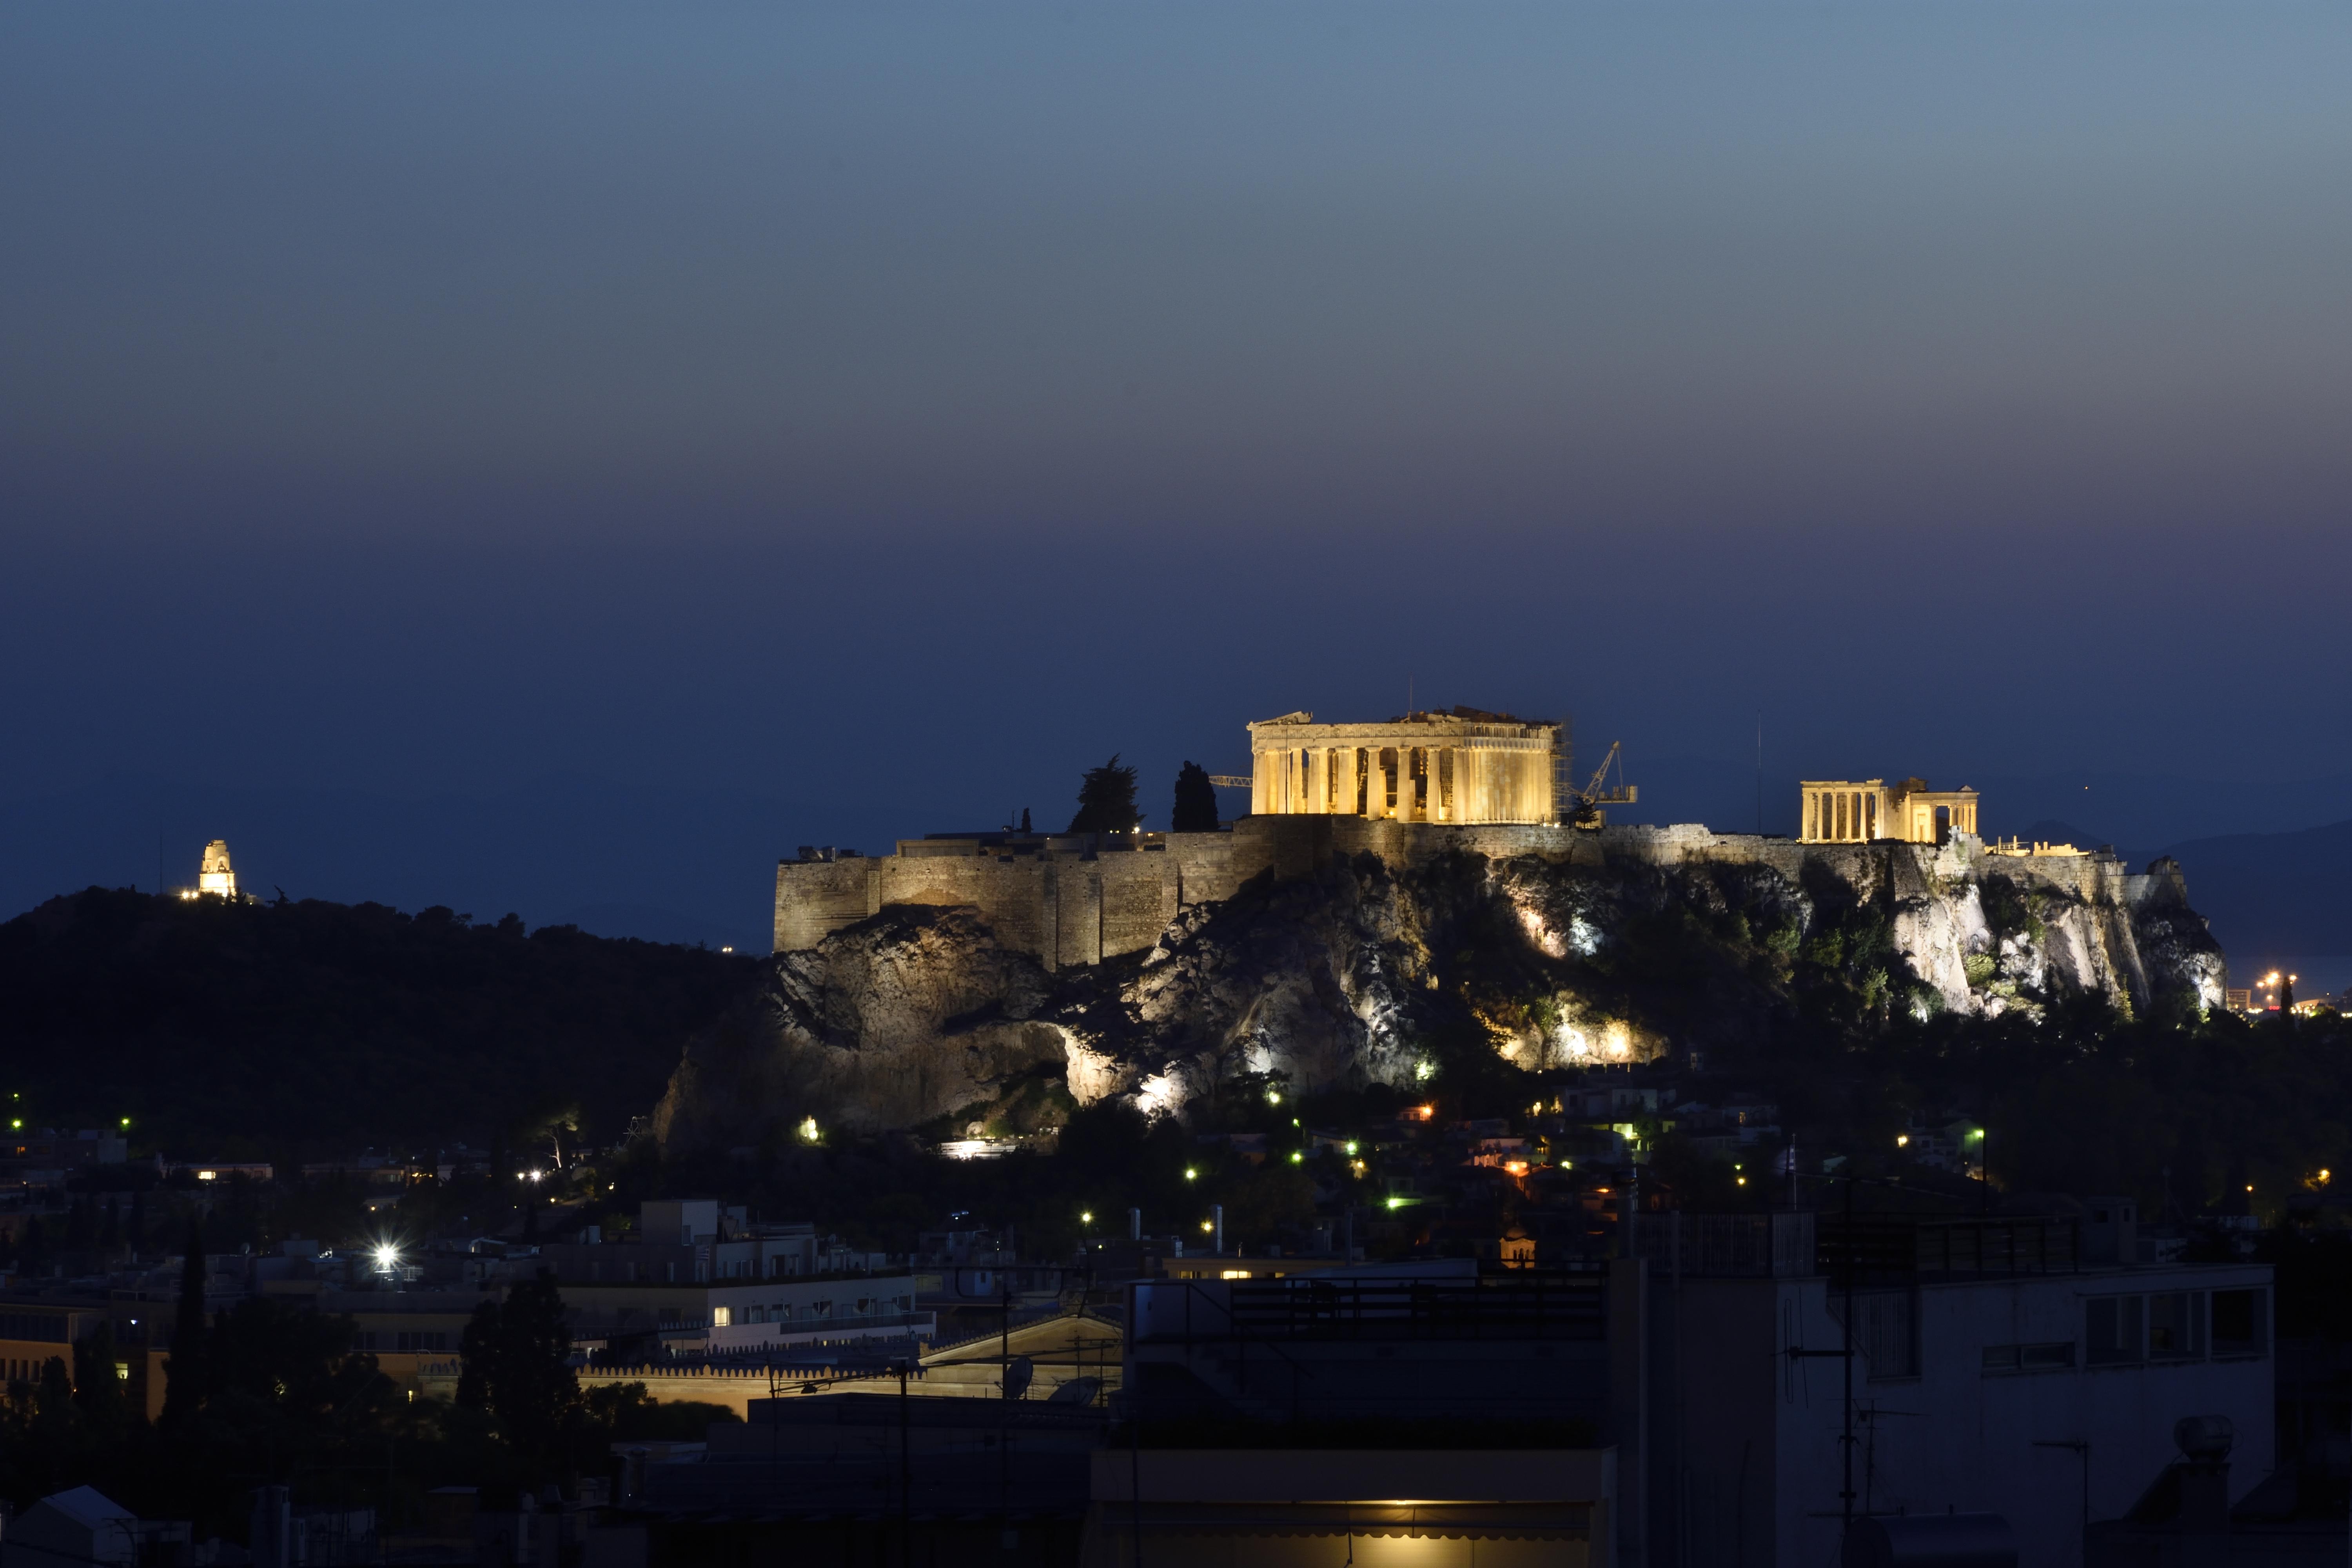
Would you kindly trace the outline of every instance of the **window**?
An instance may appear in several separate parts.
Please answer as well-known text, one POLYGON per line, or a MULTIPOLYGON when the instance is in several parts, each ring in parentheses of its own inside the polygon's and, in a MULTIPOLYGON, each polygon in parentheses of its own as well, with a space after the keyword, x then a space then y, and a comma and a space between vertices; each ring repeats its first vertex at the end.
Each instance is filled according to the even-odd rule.
POLYGON ((726 1306, 717 1306, 712 1309, 712 1324, 716 1327, 727 1327, 732 1325, 732 1308, 726 1306))
POLYGON ((2262 1354, 2266 1348, 2267 1312, 2264 1290, 2254 1289, 2213 1291, 2211 1298, 2211 1352, 2216 1357, 2262 1354))
POLYGON ((1988 1346, 1982 1353, 1982 1368, 1986 1374, 2048 1372, 2073 1369, 2075 1358, 2075 1345, 2071 1342, 1988 1346))
POLYGON ((1854 1297, 1856 1347, 1867 1361, 1869 1378, 1875 1381, 1913 1377, 1919 1374, 1915 1301, 1910 1290, 1862 1292, 1854 1297))
POLYGON ((2143 1299, 2137 1296, 2093 1298, 2086 1301, 2085 1364, 2090 1365, 2134 1363, 2143 1359, 2143 1299))
POLYGON ((2203 1358, 2205 1293, 2198 1291, 2156 1293, 2147 1298, 2147 1353, 2150 1360, 2177 1361, 2203 1358))

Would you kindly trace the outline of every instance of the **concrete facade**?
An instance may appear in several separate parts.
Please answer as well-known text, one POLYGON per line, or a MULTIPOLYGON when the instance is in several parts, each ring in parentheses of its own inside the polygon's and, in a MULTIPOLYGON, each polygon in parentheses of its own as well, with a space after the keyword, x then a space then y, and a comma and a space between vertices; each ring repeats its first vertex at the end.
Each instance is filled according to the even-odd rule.
MULTIPOLYGON (((2271 1271, 2267 1265, 2104 1265, 2078 1260, 2076 1243, 2054 1226, 2045 1252, 2019 1245, 2031 1221, 1923 1226, 1912 1270, 1872 1273, 1853 1293, 1853 1486, 1855 1516, 1988 1512, 2007 1518, 2021 1542, 2020 1568, 2073 1568, 2082 1558, 2085 1483, 2092 1521, 2120 1516, 2174 1458, 2173 1427, 2181 1416, 2223 1415, 2236 1426, 2231 1495, 2249 1493, 2272 1469, 2274 1441, 2271 1271)), ((1844 1504, 1846 1293, 1810 1256, 1815 1213, 1768 1215, 1645 1215, 1642 1246, 1649 1273, 1651 1536, 1667 1561, 1790 1564, 1835 1561, 1844 1504)), ((2088 1226, 2080 1249, 2098 1252, 2088 1226)))

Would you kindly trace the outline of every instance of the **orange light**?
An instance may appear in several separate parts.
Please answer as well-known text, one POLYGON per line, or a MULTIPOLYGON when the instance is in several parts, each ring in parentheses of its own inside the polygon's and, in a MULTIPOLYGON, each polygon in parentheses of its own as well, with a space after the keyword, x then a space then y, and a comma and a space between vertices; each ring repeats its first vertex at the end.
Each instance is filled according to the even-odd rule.
POLYGON ((1530 1165, 1525 1161, 1509 1161, 1504 1163, 1503 1168, 1514 1177, 1524 1177, 1528 1173, 1530 1165))

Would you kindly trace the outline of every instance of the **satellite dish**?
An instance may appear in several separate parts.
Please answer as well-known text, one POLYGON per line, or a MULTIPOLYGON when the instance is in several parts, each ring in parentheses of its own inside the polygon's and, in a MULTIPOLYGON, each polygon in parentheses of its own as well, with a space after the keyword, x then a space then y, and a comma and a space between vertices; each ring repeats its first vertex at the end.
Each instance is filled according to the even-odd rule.
POLYGON ((1005 1396, 1009 1399, 1022 1399, 1034 1377, 1034 1364, 1030 1357, 1014 1357, 1007 1365, 1004 1379, 1005 1396))
POLYGON ((1093 1376, 1081 1376, 1062 1384, 1045 1399, 1047 1405, 1071 1406, 1087 1406, 1093 1403, 1101 1387, 1102 1380, 1093 1376))

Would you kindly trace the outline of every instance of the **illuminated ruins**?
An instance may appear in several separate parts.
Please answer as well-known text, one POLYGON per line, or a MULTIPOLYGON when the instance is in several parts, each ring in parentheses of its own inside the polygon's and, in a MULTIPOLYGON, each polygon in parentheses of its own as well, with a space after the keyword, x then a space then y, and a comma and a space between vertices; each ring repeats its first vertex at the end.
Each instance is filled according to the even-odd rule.
POLYGON ((1889 784, 1883 778, 1862 781, 1801 781, 1801 843, 1822 843, 1894 841, 1924 844, 1947 843, 1954 834, 1977 834, 1978 794, 1970 788, 1944 792, 1930 791, 1924 780, 1912 776, 1889 784))
POLYGON ((1252 815, 1331 815, 1406 822, 1465 824, 1539 824, 1556 821, 1557 775, 1565 763, 1563 725, 1555 721, 1524 721, 1507 715, 1458 707, 1447 712, 1414 712, 1384 723, 1318 724, 1304 710, 1248 725, 1253 754, 1252 815))

